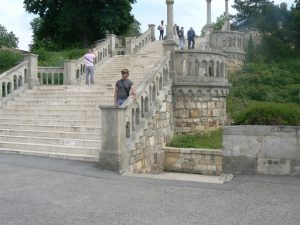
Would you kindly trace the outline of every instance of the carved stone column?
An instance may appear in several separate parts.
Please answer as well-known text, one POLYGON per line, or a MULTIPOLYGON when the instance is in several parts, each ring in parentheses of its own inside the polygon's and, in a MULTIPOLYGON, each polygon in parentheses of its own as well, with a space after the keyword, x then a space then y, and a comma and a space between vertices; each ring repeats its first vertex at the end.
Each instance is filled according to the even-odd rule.
POLYGON ((173 27, 174 22, 173 15, 173 10, 174 0, 166 0, 167 8, 167 40, 174 39, 173 27))
POLYGON ((213 0, 206 0, 207 4, 207 25, 210 26, 211 24, 211 1, 213 0))
POLYGON ((228 8, 228 0, 225 0, 225 16, 224 25, 222 30, 226 31, 230 31, 230 22, 228 8))
POLYGON ((166 0, 167 8, 167 40, 164 40, 163 43, 164 52, 167 53, 165 52, 171 51, 171 58, 169 75, 173 82, 174 80, 175 82, 175 47, 177 46, 177 42, 176 44, 174 36, 173 31, 173 10, 174 0, 166 0))

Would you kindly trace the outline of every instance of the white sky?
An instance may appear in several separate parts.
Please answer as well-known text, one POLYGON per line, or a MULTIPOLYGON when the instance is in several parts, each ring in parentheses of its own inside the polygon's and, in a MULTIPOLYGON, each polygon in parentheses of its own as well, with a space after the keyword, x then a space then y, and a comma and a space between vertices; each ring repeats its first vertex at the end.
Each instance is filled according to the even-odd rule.
MULTIPOLYGON (((0 24, 6 28, 8 32, 13 32, 19 39, 19 48, 23 50, 28 50, 28 46, 32 41, 32 32, 30 24, 35 15, 26 13, 23 4, 23 0, 0 0, 0 24)), ((174 22, 188 30, 189 27, 193 27, 197 34, 200 34, 202 28, 206 23, 206 0, 174 0, 174 22)), ((160 21, 163 20, 167 23, 167 9, 166 0, 137 0, 137 3, 133 5, 132 13, 141 24, 142 32, 146 31, 148 28, 148 24, 152 24, 159 25, 160 21)), ((225 9, 225 0, 212 0, 212 11, 211 9, 212 22, 215 22, 217 17, 224 13, 225 9)), ((294 0, 274 0, 275 4, 279 4, 282 2, 287 2, 289 7, 290 7, 294 0)), ((235 0, 229 0, 229 13, 234 14, 234 12, 231 6, 235 0)))

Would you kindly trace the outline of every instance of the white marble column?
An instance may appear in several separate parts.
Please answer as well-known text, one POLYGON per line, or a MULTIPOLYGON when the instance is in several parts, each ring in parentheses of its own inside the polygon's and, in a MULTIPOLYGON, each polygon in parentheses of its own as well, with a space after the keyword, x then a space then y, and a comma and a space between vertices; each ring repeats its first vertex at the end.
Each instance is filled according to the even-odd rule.
POLYGON ((167 8, 167 40, 175 39, 174 38, 173 27, 174 22, 173 11, 174 0, 166 0, 167 8))
POLYGON ((224 25, 222 29, 224 31, 230 31, 230 21, 228 9, 228 0, 225 0, 225 16, 224 25))
POLYGON ((225 18, 228 18, 229 17, 228 10, 228 0, 225 0, 225 18))
POLYGON ((208 26, 211 25, 211 1, 213 0, 206 0, 207 4, 207 24, 208 26))

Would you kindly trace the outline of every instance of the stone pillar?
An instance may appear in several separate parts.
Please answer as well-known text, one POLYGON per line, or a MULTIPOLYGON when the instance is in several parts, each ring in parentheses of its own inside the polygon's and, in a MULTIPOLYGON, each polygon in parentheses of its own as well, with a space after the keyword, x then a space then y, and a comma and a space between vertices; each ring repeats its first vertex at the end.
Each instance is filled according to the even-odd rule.
POLYGON ((230 31, 230 21, 228 9, 228 0, 225 0, 225 14, 224 25, 222 29, 224 31, 230 31))
POLYGON ((228 13, 228 0, 225 0, 225 18, 228 18, 229 14, 228 13))
POLYGON ((116 40, 116 35, 112 34, 106 34, 106 39, 111 41, 110 42, 110 43, 109 47, 108 52, 110 55, 110 57, 113 57, 115 54, 115 45, 116 41, 115 38, 116 40))
POLYGON ((151 31, 151 41, 155 41, 156 40, 155 33, 155 24, 149 24, 148 26, 151 31))
POLYGON ((166 0, 167 8, 167 40, 171 40, 174 39, 174 35, 173 28, 174 24, 173 11, 174 0, 166 0))
POLYGON ((24 59, 28 61, 28 77, 27 75, 28 88, 31 89, 35 86, 39 86, 39 82, 37 74, 38 74, 38 55, 34 54, 25 54, 24 57, 24 59))
POLYGON ((207 26, 210 26, 211 24, 211 1, 213 0, 206 0, 207 4, 207 26))
POLYGON ((76 72, 75 63, 77 61, 73 60, 67 60, 65 61, 64 62, 64 85, 73 85, 77 84, 76 72))
POLYGON ((126 121, 123 119, 126 118, 126 108, 122 108, 114 106, 100 106, 102 117, 102 147, 99 153, 99 167, 103 169, 111 170, 121 172, 129 165, 129 159, 126 165, 126 150, 125 152, 126 146, 126 121))
POLYGON ((169 50, 171 53, 171 58, 169 75, 171 80, 174 82, 175 80, 176 75, 175 66, 175 47, 177 46, 177 42, 176 44, 174 36, 173 31, 173 8, 174 0, 166 0, 167 8, 168 21, 167 22, 167 40, 164 40, 163 43, 164 53, 168 52, 169 50))
POLYGON ((133 55, 135 53, 134 50, 136 41, 136 37, 126 37, 125 44, 126 45, 125 48, 125 54, 128 55, 133 55))

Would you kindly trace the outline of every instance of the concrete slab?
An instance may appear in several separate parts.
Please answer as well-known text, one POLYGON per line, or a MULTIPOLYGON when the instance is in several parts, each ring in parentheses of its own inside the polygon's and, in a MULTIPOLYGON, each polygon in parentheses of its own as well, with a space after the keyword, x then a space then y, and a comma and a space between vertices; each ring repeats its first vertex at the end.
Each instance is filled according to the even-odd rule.
POLYGON ((130 174, 123 174, 123 176, 143 177, 148 178, 160 179, 173 180, 190 181, 206 183, 219 184, 223 184, 223 183, 231 181, 233 179, 233 175, 231 174, 223 174, 219 176, 212 176, 196 174, 177 173, 173 172, 162 172, 164 173, 156 174, 140 174, 136 173, 130 174))

